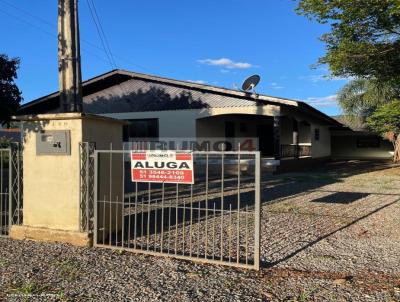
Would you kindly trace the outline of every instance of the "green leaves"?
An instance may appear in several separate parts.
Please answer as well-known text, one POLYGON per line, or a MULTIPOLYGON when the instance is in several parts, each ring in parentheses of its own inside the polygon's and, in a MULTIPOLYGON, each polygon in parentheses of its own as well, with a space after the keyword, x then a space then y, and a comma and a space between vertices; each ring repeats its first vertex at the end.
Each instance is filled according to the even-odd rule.
POLYGON ((380 82, 376 80, 357 79, 351 81, 340 90, 338 94, 338 100, 340 105, 346 114, 355 116, 366 117, 373 113, 378 107, 391 101, 397 97, 399 93, 397 86, 389 82, 380 82))
POLYGON ((400 80, 400 6, 398 0, 300 0, 298 5, 297 12, 321 23, 331 24, 331 31, 322 36, 321 40, 326 43, 327 51, 326 55, 319 60, 320 63, 329 65, 333 76, 372 78, 382 81, 400 80))
POLYGON ((385 137, 388 137, 388 134, 392 133, 395 134, 391 137, 396 137, 400 132, 400 100, 395 100, 378 108, 367 120, 367 124, 369 128, 385 137))
POLYGON ((19 66, 19 59, 9 59, 5 54, 0 54, 0 124, 9 124, 10 120, 10 117, 16 113, 19 107, 19 105, 22 99, 20 91, 15 83, 15 79, 17 78, 17 70, 19 66))

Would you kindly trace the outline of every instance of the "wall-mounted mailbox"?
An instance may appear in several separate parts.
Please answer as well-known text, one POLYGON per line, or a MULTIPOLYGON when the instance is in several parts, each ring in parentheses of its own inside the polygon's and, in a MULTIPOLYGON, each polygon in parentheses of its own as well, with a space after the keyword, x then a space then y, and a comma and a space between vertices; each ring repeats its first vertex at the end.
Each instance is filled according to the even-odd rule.
POLYGON ((55 130, 53 131, 41 131, 36 134, 36 155, 70 155, 70 130, 55 130))

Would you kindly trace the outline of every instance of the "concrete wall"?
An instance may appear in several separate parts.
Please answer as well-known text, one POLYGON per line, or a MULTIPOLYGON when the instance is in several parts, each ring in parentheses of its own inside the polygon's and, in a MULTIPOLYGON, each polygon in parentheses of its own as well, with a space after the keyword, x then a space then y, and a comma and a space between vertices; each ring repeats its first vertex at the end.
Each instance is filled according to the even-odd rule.
POLYGON ((234 125, 235 133, 235 137, 248 137, 250 138, 257 137, 257 126, 265 124, 271 124, 272 126, 273 121, 272 117, 265 116, 243 115, 239 116, 223 115, 206 118, 196 120, 196 133, 197 137, 225 137, 225 122, 232 122, 234 125), (241 124, 244 124, 244 130, 243 127, 241 124))
POLYGON ((355 132, 349 133, 338 132, 332 132, 332 157, 340 159, 340 158, 353 159, 391 159, 393 155, 393 145, 389 141, 379 138, 380 142, 379 148, 361 148, 357 147, 357 139, 360 138, 371 137, 375 137, 372 135, 367 135, 355 132))
POLYGON ((243 114, 254 115, 256 114, 270 116, 279 115, 279 106, 269 105, 263 106, 253 106, 231 107, 227 107, 204 109, 182 110, 155 111, 149 112, 136 112, 103 114, 103 116, 119 119, 127 120, 132 119, 137 119, 158 118, 159 122, 159 138, 169 138, 178 137, 193 138, 197 136, 203 136, 207 137, 211 134, 215 137, 224 137, 224 126, 221 131, 221 125, 217 122, 214 126, 207 125, 203 122, 197 123, 196 120, 206 117, 223 115, 228 114, 243 114))
POLYGON ((298 121, 299 135, 299 144, 312 145, 312 158, 318 158, 329 157, 331 154, 331 136, 329 128, 329 125, 323 123, 319 120, 308 116, 304 114, 296 112, 287 108, 281 108, 282 119, 283 123, 281 131, 281 144, 293 144, 292 130, 293 132, 292 120, 293 118, 298 121), (315 129, 319 129, 320 133, 320 137, 319 141, 315 140, 315 129), (309 126, 302 123, 303 121, 309 123, 309 126))
POLYGON ((311 144, 312 140, 311 126, 309 123, 299 122, 298 124, 299 138, 298 136, 299 142, 299 143, 306 144, 311 144))
POLYGON ((256 125, 261 123, 252 119, 257 116, 282 116, 281 129, 281 144, 293 144, 293 132, 292 117, 299 121, 299 143, 308 144, 312 143, 312 156, 317 158, 330 156, 331 148, 329 126, 316 119, 304 114, 296 112, 292 109, 271 105, 265 105, 261 106, 224 107, 218 108, 187 110, 179 110, 144 112, 120 113, 104 114, 104 116, 125 120, 134 119, 159 118, 159 137, 163 138, 183 137, 187 138, 202 137, 225 137, 225 128, 224 123, 229 120, 235 123, 235 135, 248 137, 257 136, 256 125), (244 132, 240 132, 240 123, 244 121, 247 125, 248 131, 244 132), (320 140, 316 141, 314 137, 314 129, 320 129, 320 140), (248 119, 244 116, 235 118, 234 114, 250 115, 248 119), (300 121, 306 121, 311 125, 302 125, 300 121), (223 116, 228 114, 232 116, 227 117, 223 116), (204 117, 217 117, 208 119, 204 117))
POLYGON ((24 225, 38 227, 50 228, 74 231, 79 231, 79 148, 77 147, 82 140, 82 125, 81 120, 76 119, 74 120, 49 120, 25 122, 23 126, 24 143, 23 156, 24 202, 24 225), (71 155, 36 155, 36 134, 41 130, 69 130, 71 141, 71 155))
POLYGON ((311 131, 312 157, 314 158, 318 158, 327 157, 331 156, 331 134, 328 126, 315 124, 311 124, 311 131), (318 141, 315 138, 315 129, 319 128, 320 133, 320 137, 318 141))
MULTIPOLYGON (((80 113, 74 114, 50 114, 37 117, 33 120, 23 121, 24 143, 23 147, 24 199, 24 226, 28 227, 77 232, 80 230, 80 166, 79 143, 83 141, 95 142, 98 147, 105 148, 111 141, 117 149, 122 147, 122 124, 118 121, 105 120, 104 118, 88 117, 82 117, 80 113), (71 153, 67 155, 38 155, 36 151, 36 136, 38 132, 44 130, 70 130, 70 137, 71 153)), ((121 167, 113 173, 113 194, 108 198, 114 200, 116 195, 122 196, 121 190, 122 186, 122 176, 121 167)), ((112 213, 116 214, 117 208, 111 208, 112 213)), ((100 175, 106 177, 106 169, 100 175)), ((42 232, 40 236, 45 237, 42 232)))
POLYGON ((159 138, 168 137, 196 137, 196 119, 199 115, 202 110, 195 110, 171 110, 167 111, 145 112, 118 113, 108 114, 104 114, 104 116, 125 120, 134 119, 139 119, 158 118, 159 124, 159 138))

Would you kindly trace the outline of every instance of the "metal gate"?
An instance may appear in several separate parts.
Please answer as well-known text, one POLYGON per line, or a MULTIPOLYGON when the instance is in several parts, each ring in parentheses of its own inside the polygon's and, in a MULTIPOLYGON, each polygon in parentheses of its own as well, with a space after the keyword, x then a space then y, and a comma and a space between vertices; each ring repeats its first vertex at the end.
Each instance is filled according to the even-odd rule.
POLYGON ((0 236, 8 236, 9 232, 10 226, 14 224, 22 224, 22 209, 23 205, 22 200, 22 158, 19 144, 15 143, 5 148, 0 148, 0 236))
POLYGON ((131 170, 130 166, 131 150, 94 150, 94 246, 127 250, 146 254, 168 256, 183 259, 227 265, 246 268, 259 269, 260 259, 260 152, 229 152, 193 151, 195 181, 193 185, 177 184, 132 182, 130 176, 131 170))

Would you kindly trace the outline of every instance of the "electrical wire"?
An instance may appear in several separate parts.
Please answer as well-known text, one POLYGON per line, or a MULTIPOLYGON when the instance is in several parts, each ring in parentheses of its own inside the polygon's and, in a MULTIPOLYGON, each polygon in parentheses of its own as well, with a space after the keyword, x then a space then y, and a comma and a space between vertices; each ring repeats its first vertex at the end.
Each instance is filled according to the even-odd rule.
POLYGON ((117 69, 117 66, 114 59, 112 55, 111 49, 108 42, 103 29, 96 10, 93 2, 88 0, 86 0, 88 6, 91 14, 92 19, 94 23, 100 40, 104 51, 106 54, 112 69, 117 69))
MULTIPOLYGON (((0 0, 0 2, 34 19, 35 19, 49 27, 53 28, 57 27, 57 23, 52 23, 48 21, 41 17, 35 15, 22 8, 19 7, 5 0, 0 0)), ((113 57, 121 61, 147 72, 152 73, 152 70, 142 65, 136 63, 130 60, 115 53, 112 53, 113 57)), ((24 19, 19 18, 3 10, 2 12, 10 17, 18 20, 36 28, 37 29, 49 35, 58 37, 58 36, 48 32, 42 28, 34 24, 29 22, 24 19)), ((83 38, 80 40, 87 45, 100 51, 105 52, 104 48, 99 46, 94 43, 83 38)), ((108 58, 100 57, 87 50, 87 48, 82 45, 82 48, 84 48, 85 52, 92 54, 103 61, 110 63, 108 58)))
MULTIPOLYGON (((104 41, 105 35, 102 39, 101 31, 104 35, 104 30, 102 30, 101 23, 97 24, 95 15, 97 18, 98 22, 100 22, 98 16, 97 11, 91 9, 91 5, 89 4, 89 0, 87 2, 91 12, 93 20, 96 25, 101 42, 102 42, 103 48, 101 48, 94 44, 86 40, 81 39, 91 46, 103 51, 107 56, 107 58, 102 57, 84 48, 83 51, 103 61, 107 62, 111 65, 112 69, 118 69, 113 55, 110 48, 107 40, 104 41)), ((58 35, 48 31, 39 26, 20 17, 14 15, 0 8, 0 12, 1 12, 11 18, 26 24, 35 28, 43 33, 52 37, 58 39, 58 35)), ((3 3, 21 12, 26 15, 38 20, 38 21, 53 28, 57 26, 51 23, 40 17, 34 15, 4 0, 0 0, 3 3)), ((148 70, 147 68, 128 61, 125 59, 119 57, 120 60, 125 61, 142 69, 148 70)), ((116 83, 119 88, 123 94, 130 94, 125 89, 120 83, 116 83)), ((163 101, 151 88, 149 91, 157 100, 163 101)), ((91 0, 93 5, 94 6, 94 2, 91 0)))

